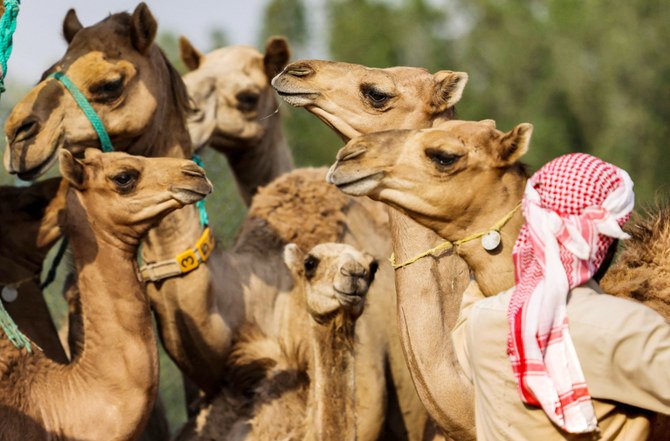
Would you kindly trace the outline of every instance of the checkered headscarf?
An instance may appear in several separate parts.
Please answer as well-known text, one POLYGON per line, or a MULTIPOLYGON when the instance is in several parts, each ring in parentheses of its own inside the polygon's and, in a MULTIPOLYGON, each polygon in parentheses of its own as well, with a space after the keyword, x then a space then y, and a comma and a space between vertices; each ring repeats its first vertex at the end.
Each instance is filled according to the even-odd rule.
POLYGON ((511 298, 508 311, 509 330, 508 339, 508 353, 517 380, 518 390, 523 402, 541 407, 553 422, 571 434, 595 431, 597 423, 583 373, 568 330, 567 297, 569 290, 588 281, 601 265, 614 238, 628 238, 620 227, 628 220, 634 204, 633 183, 626 172, 593 156, 579 153, 562 156, 548 163, 529 179, 522 204, 525 221, 513 250, 516 286, 511 298))

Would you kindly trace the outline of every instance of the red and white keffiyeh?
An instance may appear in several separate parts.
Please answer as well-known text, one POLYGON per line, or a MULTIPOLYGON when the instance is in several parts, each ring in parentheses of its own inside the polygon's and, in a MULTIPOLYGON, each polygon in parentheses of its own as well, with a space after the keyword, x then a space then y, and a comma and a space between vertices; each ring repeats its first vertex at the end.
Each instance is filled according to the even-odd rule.
POLYGON ((541 406, 551 420, 565 431, 572 433, 592 432, 598 427, 591 400, 580 364, 568 330, 567 301, 569 290, 589 280, 601 265, 614 238, 623 239, 629 237, 620 227, 628 220, 634 204, 633 183, 626 172, 593 156, 579 153, 562 156, 548 163, 530 178, 526 187, 522 207, 526 222, 521 231, 513 250, 516 286, 511 298, 508 311, 509 330, 508 339, 508 354, 513 367, 522 401, 531 405, 541 406))

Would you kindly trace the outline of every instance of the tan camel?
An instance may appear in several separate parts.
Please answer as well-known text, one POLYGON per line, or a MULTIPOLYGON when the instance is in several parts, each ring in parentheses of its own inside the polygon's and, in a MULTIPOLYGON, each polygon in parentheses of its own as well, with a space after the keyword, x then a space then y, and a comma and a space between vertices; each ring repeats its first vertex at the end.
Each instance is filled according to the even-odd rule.
POLYGON ((284 38, 274 37, 268 40, 264 55, 251 46, 230 46, 214 50, 206 55, 201 54, 183 35, 180 39, 181 58, 190 71, 183 78, 196 110, 187 123, 195 149, 209 145, 225 155, 231 167, 243 200, 248 207, 258 187, 266 185, 280 175, 293 169, 293 160, 283 135, 276 97, 269 81, 284 68, 290 56, 288 44, 284 38))
MULTIPOLYGON (((178 366, 211 397, 226 383, 226 366, 234 337, 245 322, 257 323, 266 335, 276 335, 278 325, 274 310, 289 294, 293 284, 291 274, 283 263, 282 250, 285 243, 296 242, 305 250, 321 242, 342 241, 380 257, 391 251, 384 215, 378 207, 349 199, 324 182, 325 171, 302 170, 291 173, 259 193, 233 250, 225 250, 219 245, 205 264, 184 275, 148 284, 147 290, 157 315, 161 338, 168 352, 178 366)), ((157 25, 146 5, 140 4, 132 14, 115 14, 94 26, 83 28, 73 11, 66 16, 63 32, 70 43, 65 56, 48 71, 63 70, 84 92, 103 121, 116 148, 145 156, 191 157, 192 149, 185 123, 188 99, 184 85, 153 41, 157 25)), ((362 367, 355 372, 363 377, 356 381, 367 386, 357 390, 358 417, 368 425, 359 432, 359 439, 375 439, 390 430, 400 438, 420 439, 426 418, 402 358, 402 349, 387 319, 394 309, 392 271, 383 264, 377 282, 370 293, 370 312, 362 318, 357 329, 374 329, 368 336, 357 331, 357 338, 367 349, 356 360, 362 367)), ((5 126, 9 141, 4 166, 23 177, 34 177, 47 169, 55 152, 62 148, 77 151, 79 143, 90 146, 98 144, 97 136, 62 85, 46 77, 15 107, 5 126)), ((144 262, 164 261, 192 248, 202 233, 195 207, 187 207, 168 216, 149 233, 142 250, 144 262)))
MULTIPOLYGON (((467 81, 467 73, 441 71, 431 76, 425 69, 404 67, 379 69, 345 63, 314 60, 304 60, 290 64, 273 81, 273 86, 289 104, 301 106, 321 119, 345 140, 359 134, 400 128, 421 129, 454 117, 453 106, 458 102, 467 81)), ((456 322, 463 292, 469 281, 467 264, 456 255, 448 255, 438 259, 425 259, 416 263, 412 272, 398 271, 395 276, 397 291, 397 316, 403 352, 417 391, 430 416, 442 429, 459 439, 474 439, 474 409, 461 406, 460 402, 473 402, 474 397, 471 385, 465 381, 457 361, 449 333, 456 322), (440 342, 444 357, 436 357, 436 342, 440 342), (446 395, 454 399, 445 400, 446 395)), ((401 231, 408 233, 402 241, 394 241, 394 251, 399 259, 406 259, 442 243, 443 239, 431 230, 420 225, 395 210, 389 210, 392 236, 401 231)))
POLYGON ((359 348, 355 341, 354 330, 357 320, 363 312, 366 294, 377 270, 377 263, 372 257, 344 244, 319 244, 306 254, 296 244, 288 244, 285 250, 285 259, 295 278, 296 286, 282 312, 284 323, 281 337, 269 338, 254 327, 247 328, 234 349, 234 354, 238 396, 227 394, 220 396, 193 421, 189 423, 178 437, 178 441, 219 439, 234 440, 357 440, 357 424, 354 400, 355 393, 354 354, 359 348), (251 397, 247 397, 243 391, 251 386, 251 397), (296 338, 299 332, 307 334, 307 339, 296 338), (262 377, 260 381, 248 381, 255 376, 262 377))
POLYGON ((41 352, 29 353, 14 348, 5 337, 0 340, 2 359, 0 366, 0 438, 4 440, 49 439, 54 438, 72 440, 97 439, 131 440, 137 438, 147 420, 158 387, 158 357, 148 301, 141 283, 137 277, 136 254, 140 241, 150 228, 169 212, 202 199, 211 191, 211 185, 200 168, 190 161, 164 158, 151 159, 135 157, 122 153, 103 154, 96 150, 87 150, 85 160, 77 160, 67 150, 60 153, 61 173, 69 183, 64 224, 73 250, 82 305, 84 336, 84 350, 70 365, 59 365, 45 357, 41 352))
MULTIPOLYGON (((510 220, 500 229, 501 244, 491 252, 485 250, 480 240, 472 240, 458 245, 455 251, 464 258, 485 295, 495 294, 514 285, 511 251, 523 221, 520 210, 514 211, 523 194, 527 176, 524 166, 518 160, 527 151, 532 129, 531 124, 520 124, 507 134, 497 131, 492 120, 479 122, 452 121, 443 123, 434 129, 389 131, 370 134, 354 139, 338 153, 337 161, 331 169, 328 179, 349 195, 366 195, 396 208, 421 224, 437 232, 445 239, 454 242, 478 233, 487 231, 508 213, 514 213, 510 220)), ((595 405, 601 428, 622 423, 621 418, 615 415, 637 415, 640 411, 596 400, 595 405)), ((637 236, 649 240, 668 236, 662 227, 657 235, 649 233, 649 225, 638 228, 646 232, 637 236)), ((650 275, 654 268, 643 260, 638 260, 638 265, 648 266, 645 274, 650 275)), ((637 247, 651 249, 657 244, 651 242, 637 247)), ((667 435, 658 433, 653 434, 652 439, 661 439, 667 435)), ((398 269, 405 272, 417 270, 408 266, 398 269)), ((402 240, 403 232, 399 231, 393 240, 402 240)), ((649 297, 655 297, 662 293, 649 292, 649 297)), ((653 282, 643 288, 653 289, 653 282)), ((634 299, 634 295, 629 294, 625 296, 634 299)), ((461 403, 469 407, 473 403, 461 403)))
POLYGON ((59 178, 53 178, 33 184, 29 187, 0 187, 0 215, 3 219, 0 228, 0 285, 14 288, 17 293, 15 300, 3 299, 3 304, 21 331, 40 348, 49 359, 64 364, 68 361, 40 288, 40 277, 44 261, 50 248, 61 235, 58 223, 59 214, 64 207, 67 187, 59 178))

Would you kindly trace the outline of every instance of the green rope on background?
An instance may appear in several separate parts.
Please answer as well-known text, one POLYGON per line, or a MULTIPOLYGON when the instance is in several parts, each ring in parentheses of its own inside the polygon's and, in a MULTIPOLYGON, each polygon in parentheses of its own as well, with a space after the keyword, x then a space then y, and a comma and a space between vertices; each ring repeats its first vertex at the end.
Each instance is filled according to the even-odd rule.
POLYGON ((7 63, 11 54, 13 45, 13 35, 15 31, 17 18, 19 10, 20 0, 4 0, 5 11, 0 20, 0 67, 2 70, 0 77, 0 95, 5 91, 4 81, 7 71, 7 63))
MULTIPOLYGON (((207 213, 205 205, 205 200, 203 199, 197 202, 196 201, 196 206, 199 210, 200 222, 202 229, 209 225, 208 213, 207 213)), ((196 164, 202 168, 204 168, 203 163, 199 154, 193 154, 192 159, 196 164)))
POLYGON ((2 301, 0 301, 0 325, 10 341, 16 348, 20 349, 25 348, 30 354, 31 348, 30 340, 23 334, 20 331, 5 308, 2 301))
MULTIPOLYGON (((20 0, 4 0, 5 11, 0 20, 0 69, 2 70, 0 74, 0 95, 5 91, 4 81, 7 71, 7 63, 12 51, 13 43, 13 37, 16 27, 16 22, 19 10, 20 0)), ((20 349, 25 347, 28 352, 31 352, 30 340, 23 334, 20 331, 0 300, 0 326, 11 342, 14 346, 20 349)))
POLYGON ((101 149, 105 152, 113 152, 114 150, 111 140, 105 128, 103 123, 95 111, 81 91, 77 87, 63 72, 57 72, 48 76, 57 80, 62 83, 64 87, 68 90, 74 99, 94 128, 99 138, 101 145, 101 149))

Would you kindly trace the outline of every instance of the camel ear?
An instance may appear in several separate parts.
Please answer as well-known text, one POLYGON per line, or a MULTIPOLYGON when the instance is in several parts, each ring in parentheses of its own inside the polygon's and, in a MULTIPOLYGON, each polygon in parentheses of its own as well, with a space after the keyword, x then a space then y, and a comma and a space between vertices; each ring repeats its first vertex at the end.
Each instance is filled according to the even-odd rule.
POLYGON ((283 37, 279 36, 275 36, 269 38, 267 43, 263 63, 264 61, 264 66, 265 72, 269 80, 270 80, 280 73, 288 63, 290 56, 290 51, 287 40, 283 37))
POLYGON ((180 36, 179 41, 180 57, 186 67, 191 71, 197 69, 200 65, 204 56, 201 52, 197 50, 185 36, 180 36))
POLYGON ((468 74, 463 72, 456 72, 444 70, 434 74, 434 89, 432 94, 431 107, 435 113, 440 113, 454 106, 461 98, 465 86, 468 80, 468 74))
POLYGON ((67 12, 63 22, 63 34, 65 39, 68 44, 70 43, 78 31, 80 31, 83 27, 77 16, 76 11, 72 8, 67 12))
POLYGON ((293 243, 290 243, 285 246, 283 255, 284 257, 284 261, 287 266, 294 275, 299 276, 304 272, 304 262, 305 254, 299 246, 293 243))
POLYGON ((80 190, 84 189, 85 173, 84 164, 74 157, 72 153, 62 148, 59 152, 59 161, 61 174, 65 180, 66 180, 74 187, 80 190))
POLYGON ((504 134, 499 140, 499 144, 495 153, 497 165, 502 166, 510 165, 518 161, 528 150, 533 129, 533 125, 528 123, 523 123, 518 125, 509 132, 504 134))
POLYGON ((132 15, 131 22, 131 40, 133 45, 140 53, 144 54, 152 44, 156 35, 157 29, 157 23, 153 15, 146 4, 147 3, 141 2, 136 8, 132 15))

